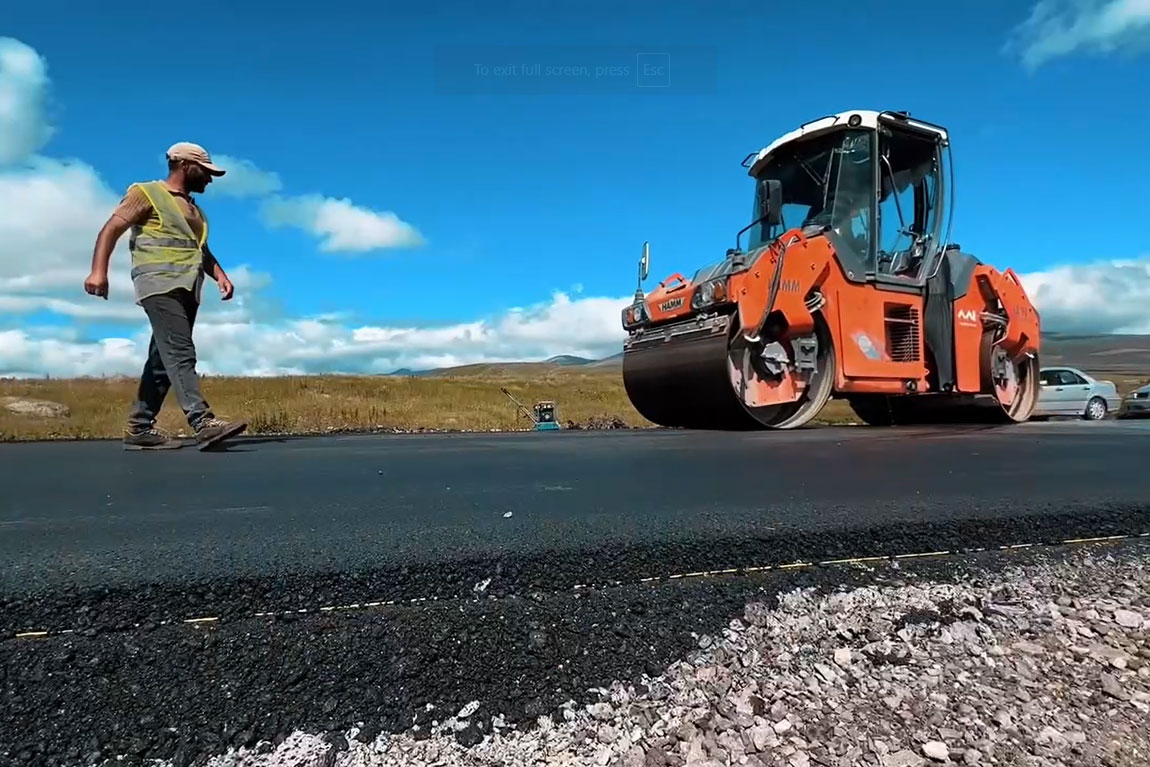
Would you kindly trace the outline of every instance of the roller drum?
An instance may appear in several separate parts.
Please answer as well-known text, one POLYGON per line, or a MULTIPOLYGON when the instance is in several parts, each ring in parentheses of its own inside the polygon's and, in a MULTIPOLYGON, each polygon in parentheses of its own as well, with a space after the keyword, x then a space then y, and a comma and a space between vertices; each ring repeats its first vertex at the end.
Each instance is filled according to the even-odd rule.
POLYGON ((632 404, 644 418, 661 426, 694 429, 731 430, 752 430, 765 428, 742 407, 732 387, 728 370, 728 324, 725 318, 714 318, 702 325, 695 321, 651 329, 638 339, 629 339, 624 351, 623 364, 624 385, 632 404))

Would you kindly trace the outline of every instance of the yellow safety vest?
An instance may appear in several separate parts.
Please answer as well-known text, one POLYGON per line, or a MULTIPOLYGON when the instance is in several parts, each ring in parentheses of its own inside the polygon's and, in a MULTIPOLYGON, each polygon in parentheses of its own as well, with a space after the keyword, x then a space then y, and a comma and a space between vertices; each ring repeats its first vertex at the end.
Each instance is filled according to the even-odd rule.
POLYGON ((152 181, 133 185, 140 188, 150 202, 157 215, 158 222, 150 220, 147 224, 133 226, 129 240, 132 267, 131 276, 136 288, 137 299, 182 287, 192 290, 198 301, 203 274, 203 246, 207 239, 208 229, 207 217, 201 212, 203 219, 203 230, 199 238, 195 236, 182 211, 172 195, 160 181, 152 181))

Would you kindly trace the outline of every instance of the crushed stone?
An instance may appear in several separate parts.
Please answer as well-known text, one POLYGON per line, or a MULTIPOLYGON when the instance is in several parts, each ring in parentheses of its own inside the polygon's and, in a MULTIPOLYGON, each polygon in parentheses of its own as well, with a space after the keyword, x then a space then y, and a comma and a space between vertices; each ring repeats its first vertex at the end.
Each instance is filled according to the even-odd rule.
POLYGON ((262 744, 215 758, 210 767, 269 767, 288 764, 333 767, 560 767, 594 765, 601 767, 855 767, 924 767, 933 764, 1067 766, 1150 765, 1150 559, 1110 557, 1104 548, 1069 550, 1065 562, 1028 564, 989 574, 970 574, 954 582, 902 582, 821 593, 812 587, 783 593, 770 602, 752 602, 718 634, 699 637, 697 649, 641 684, 616 684, 598 691, 599 700, 581 707, 569 702, 558 716, 543 715, 532 729, 503 727, 498 715, 476 722, 477 705, 421 732, 363 734, 357 727, 339 739, 298 733, 278 745, 262 744), (474 737, 460 739, 460 728, 474 730, 474 737))

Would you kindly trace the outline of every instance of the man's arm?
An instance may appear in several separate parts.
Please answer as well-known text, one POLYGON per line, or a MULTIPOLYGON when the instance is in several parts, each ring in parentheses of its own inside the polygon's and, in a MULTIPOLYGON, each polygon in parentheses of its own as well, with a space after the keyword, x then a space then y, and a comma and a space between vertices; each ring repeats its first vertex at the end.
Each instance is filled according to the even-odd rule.
POLYGON ((217 282, 222 296, 222 300, 229 300, 233 296, 234 288, 226 273, 205 242, 203 248, 205 272, 217 282))
POLYGON ((118 215, 112 214, 98 233, 93 254, 90 274, 84 283, 85 291, 89 294, 107 299, 109 288, 108 274, 111 255, 120 237, 133 225, 118 215))
POLYGON ((91 273, 84 283, 86 293, 107 299, 109 286, 108 277, 110 258, 120 237, 134 225, 145 221, 151 208, 150 202, 142 190, 132 185, 98 233, 92 259, 91 273))
POLYGON ((203 245, 203 260, 205 271, 211 277, 218 282, 220 275, 224 275, 224 270, 206 243, 203 245))

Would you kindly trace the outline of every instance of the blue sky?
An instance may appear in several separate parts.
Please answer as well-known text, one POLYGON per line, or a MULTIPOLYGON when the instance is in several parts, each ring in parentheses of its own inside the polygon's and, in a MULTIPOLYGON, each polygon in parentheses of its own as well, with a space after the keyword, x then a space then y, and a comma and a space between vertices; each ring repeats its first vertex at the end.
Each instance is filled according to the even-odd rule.
MULTIPOLYGON (((720 258, 748 217, 751 187, 740 160, 806 119, 851 108, 903 109, 950 128, 958 178, 954 239, 986 261, 1029 274, 1045 317, 1067 329, 1150 330, 1150 227, 1143 227, 1149 159, 1137 142, 1150 111, 1150 10, 1140 0, 969 2, 936 6, 905 0, 870 3, 831 1, 817 3, 461 3, 384 4, 198 3, 181 30, 168 14, 56 2, 22 3, 8 9, 0 33, 35 51, 47 78, 33 87, 8 72, 26 98, 0 116, 0 142, 25 146, 0 167, 0 191, 40 208, 7 224, 9 248, 42 241, 27 227, 60 228, 28 186, 71 170, 85 194, 87 228, 69 224, 59 264, 78 273, 74 290, 63 280, 41 290, 4 288, 3 278, 31 277, 44 262, 27 250, 0 273, 0 373, 137 371, 147 330, 128 299, 100 318, 80 289, 98 226, 129 182, 163 175, 163 149, 189 139, 252 170, 232 174, 234 196, 213 185, 200 199, 212 221, 212 248, 230 271, 239 270, 237 302, 227 307, 207 292, 203 354, 208 370, 262 372, 361 369, 556 353, 612 353, 620 340, 617 308, 634 289, 634 263, 643 240, 651 240, 654 279, 720 258), (636 54, 668 52, 669 87, 639 88, 625 78, 543 80, 519 75, 477 77, 474 67, 530 63, 635 66, 636 54), (389 215, 403 221, 417 242, 390 247, 389 215), (22 140, 39 125, 48 140, 22 140), (422 340, 416 329, 434 327, 438 335, 422 340), (345 249, 324 250, 329 236, 345 249)), ((113 276, 112 290, 126 295, 131 285, 113 276)))

